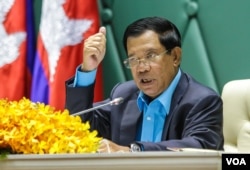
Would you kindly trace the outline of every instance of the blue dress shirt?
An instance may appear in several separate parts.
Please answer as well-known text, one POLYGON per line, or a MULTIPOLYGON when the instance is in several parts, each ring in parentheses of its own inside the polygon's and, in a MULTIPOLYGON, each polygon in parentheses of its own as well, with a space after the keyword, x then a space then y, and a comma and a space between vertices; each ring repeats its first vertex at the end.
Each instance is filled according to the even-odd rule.
POLYGON ((162 132, 165 121, 166 116, 168 115, 172 98, 172 96, 180 79, 181 73, 180 68, 177 74, 173 80, 168 88, 159 96, 155 99, 149 103, 149 102, 146 96, 141 92, 140 93, 137 100, 137 103, 140 111, 143 112, 143 118, 141 132, 139 132, 138 140, 148 142, 157 142, 161 141, 162 132))

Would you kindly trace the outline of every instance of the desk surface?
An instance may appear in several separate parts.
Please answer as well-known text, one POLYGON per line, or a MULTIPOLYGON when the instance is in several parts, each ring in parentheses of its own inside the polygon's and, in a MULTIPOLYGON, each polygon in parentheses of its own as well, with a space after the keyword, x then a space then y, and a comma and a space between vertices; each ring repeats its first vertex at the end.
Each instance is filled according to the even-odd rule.
POLYGON ((106 170, 164 170, 168 169, 175 170, 217 170, 221 169, 221 152, 143 152, 141 153, 122 153, 80 154, 67 154, 35 155, 31 154, 25 155, 10 155, 5 159, 0 161, 0 169, 3 170, 57 170, 81 170, 85 169, 106 170))

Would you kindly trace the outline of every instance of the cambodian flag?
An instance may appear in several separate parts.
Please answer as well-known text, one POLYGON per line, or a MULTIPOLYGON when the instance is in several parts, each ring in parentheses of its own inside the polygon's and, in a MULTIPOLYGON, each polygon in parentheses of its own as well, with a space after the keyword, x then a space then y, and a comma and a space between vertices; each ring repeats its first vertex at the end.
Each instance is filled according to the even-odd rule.
POLYGON ((33 23, 32 22, 32 7, 31 0, 2 0, 0 3, 0 80, 0 98, 7 98, 10 100, 18 100, 24 97, 29 97, 30 89, 32 65, 32 51, 28 55, 28 49, 32 49, 32 45, 34 45, 34 41, 29 44, 29 39, 32 40, 33 23), (31 18, 27 18, 29 15, 31 18), (31 34, 28 32, 31 31, 31 34))
MULTIPOLYGON (((96 0, 43 0, 43 2, 39 32, 38 36, 37 49, 35 60, 32 85, 31 100, 37 102, 43 102, 52 106, 58 109, 64 109, 65 103, 65 81, 74 75, 76 70, 76 67, 81 64, 82 60, 83 40, 90 35, 96 33, 99 28, 99 16, 97 2, 96 0)), ((101 68, 99 67, 97 81, 100 85, 102 83, 100 79, 101 68)), ((97 100, 102 98, 102 91, 101 89, 97 100)), ((100 90, 101 86, 99 88, 95 88, 100 90)))

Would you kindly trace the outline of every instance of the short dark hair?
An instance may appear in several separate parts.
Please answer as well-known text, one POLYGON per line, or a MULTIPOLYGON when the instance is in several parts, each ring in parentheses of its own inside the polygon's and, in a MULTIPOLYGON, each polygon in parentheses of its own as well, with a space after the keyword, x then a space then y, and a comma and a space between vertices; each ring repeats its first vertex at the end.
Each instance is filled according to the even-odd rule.
POLYGON ((123 44, 126 51, 127 53, 127 40, 129 36, 135 37, 140 35, 146 31, 151 30, 155 32, 159 35, 159 40, 162 45, 167 49, 165 50, 170 50, 177 46, 181 48, 181 36, 179 31, 175 25, 170 21, 164 18, 158 17, 145 17, 147 18, 142 18, 137 20, 129 25, 126 29, 124 33, 123 40, 123 44))

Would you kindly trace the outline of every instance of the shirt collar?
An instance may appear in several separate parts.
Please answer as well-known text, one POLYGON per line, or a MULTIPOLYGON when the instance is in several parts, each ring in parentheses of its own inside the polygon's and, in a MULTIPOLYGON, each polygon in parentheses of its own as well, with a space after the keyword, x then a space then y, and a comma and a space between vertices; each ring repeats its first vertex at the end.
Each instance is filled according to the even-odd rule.
MULTIPOLYGON (((174 92, 179 81, 181 76, 181 72, 179 68, 178 72, 168 88, 159 96, 151 102, 157 102, 161 103, 161 104, 164 108, 167 113, 169 112, 170 106, 171 101, 173 93, 174 92)), ((137 99, 137 104, 140 111, 141 112, 143 111, 144 105, 148 105, 149 103, 147 96, 146 96, 141 90, 137 99)))

